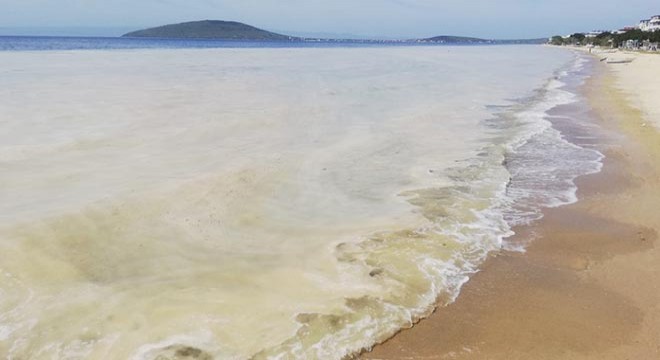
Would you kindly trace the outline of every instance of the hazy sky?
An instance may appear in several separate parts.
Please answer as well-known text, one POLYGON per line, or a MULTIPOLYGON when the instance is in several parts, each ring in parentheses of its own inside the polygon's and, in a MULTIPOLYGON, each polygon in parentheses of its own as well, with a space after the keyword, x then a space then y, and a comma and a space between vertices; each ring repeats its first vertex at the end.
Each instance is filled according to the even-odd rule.
POLYGON ((0 0, 0 26, 6 34, 9 28, 95 27, 109 36, 114 31, 152 26, 168 23, 205 19, 236 20, 263 28, 297 35, 317 33, 354 34, 367 36, 401 38, 447 35, 461 35, 496 38, 537 37, 603 28, 608 29, 636 24, 641 18, 660 13, 660 0, 498 0, 258 0, 0 0), (107 30, 114 27, 118 30, 107 30))

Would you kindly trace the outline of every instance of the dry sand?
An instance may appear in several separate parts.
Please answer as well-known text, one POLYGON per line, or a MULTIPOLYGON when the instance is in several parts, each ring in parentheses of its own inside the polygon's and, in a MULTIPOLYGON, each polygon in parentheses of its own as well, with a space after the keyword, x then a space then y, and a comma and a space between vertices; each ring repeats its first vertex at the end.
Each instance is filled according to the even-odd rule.
POLYGON ((615 60, 630 59, 634 62, 625 64, 609 64, 612 72, 616 78, 616 85, 627 97, 630 101, 631 105, 641 110, 645 119, 660 130, 660 56, 657 54, 649 54, 634 52, 626 52, 622 51, 612 52, 607 52, 597 51, 594 53, 602 59, 615 60))
POLYGON ((660 56, 623 54, 637 59, 630 65, 599 63, 596 75, 584 86, 597 116, 608 134, 603 137, 606 159, 602 173, 578 179, 580 202, 570 206, 547 210, 544 219, 531 228, 517 229, 518 236, 539 236, 526 253, 501 253, 489 259, 478 274, 467 284, 455 304, 437 310, 431 317, 361 356, 365 359, 660 359, 660 250, 656 247, 660 221, 660 132, 647 123, 660 124, 660 103, 652 100, 660 98, 660 83, 657 75, 660 70, 660 56))

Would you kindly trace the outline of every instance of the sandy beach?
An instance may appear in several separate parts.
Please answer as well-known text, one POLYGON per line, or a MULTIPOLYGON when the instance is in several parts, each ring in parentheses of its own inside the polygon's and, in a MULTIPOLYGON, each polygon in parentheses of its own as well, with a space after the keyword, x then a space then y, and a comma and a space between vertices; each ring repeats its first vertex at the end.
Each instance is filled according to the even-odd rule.
POLYGON ((660 130, 660 107, 657 100, 660 99, 660 88, 657 81, 660 76, 660 63, 657 54, 646 54, 623 51, 611 52, 605 52, 596 50, 594 53, 599 59, 614 60, 633 60, 633 62, 628 64, 610 64, 609 68, 616 78, 616 82, 615 86, 626 96, 632 106, 642 111, 643 119, 660 130))
POLYGON ((660 359, 660 250, 656 247, 660 221, 658 210, 660 195, 660 131, 650 124, 660 125, 660 84, 657 80, 660 69, 660 56, 647 54, 607 53, 598 57, 635 58, 631 64, 597 64, 595 74, 584 86, 594 117, 604 131, 597 134, 600 151, 606 155, 602 173, 582 177, 577 181, 579 202, 569 206, 545 210, 543 219, 531 227, 516 229, 518 238, 536 238, 525 254, 504 252, 492 256, 463 289, 455 304, 437 309, 433 315, 362 356, 368 360, 388 359, 660 359))
POLYGON ((628 72, 643 73, 660 58, 645 57, 617 66, 555 47, 443 47, 187 50, 0 52, 5 71, 0 88, 0 183, 0 292, 0 357, 27 359, 268 359, 273 358, 340 359, 399 334, 363 357, 367 359, 474 359, 657 358, 658 304, 656 236, 660 142, 647 101, 628 85, 628 72), (439 310, 409 330, 399 332, 430 314, 436 303, 439 310))

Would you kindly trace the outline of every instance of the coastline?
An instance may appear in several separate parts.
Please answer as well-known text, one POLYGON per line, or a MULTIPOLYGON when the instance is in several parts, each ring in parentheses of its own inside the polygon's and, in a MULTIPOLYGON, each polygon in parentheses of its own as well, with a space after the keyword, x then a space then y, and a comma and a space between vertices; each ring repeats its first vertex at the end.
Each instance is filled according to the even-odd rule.
MULTIPOLYGON (((656 199, 660 198, 660 133, 647 123, 654 112, 649 103, 634 96, 640 89, 626 79, 628 69, 600 63, 592 76, 582 88, 588 99, 599 125, 605 130, 599 150, 606 155, 602 172, 577 179, 579 201, 571 205, 545 210, 543 219, 528 227, 517 228, 515 238, 524 239, 533 235, 536 239, 524 253, 502 252, 492 255, 464 287, 455 303, 437 309, 433 315, 367 353, 361 354, 361 359, 585 359, 660 358, 660 286, 656 285, 660 270, 660 251, 654 247, 660 226, 656 199)), ((648 77, 645 86, 659 87, 648 77)))
MULTIPOLYGON (((354 49, 198 51, 91 52, 1 53, 8 66, 2 117, 10 123, 2 155, 10 170, 1 177, 10 190, 1 206, 9 210, 2 223, 2 277, 20 279, 0 288, 11 297, 1 303, 0 351, 12 357, 47 358, 52 352, 85 354, 79 356, 148 359, 194 350, 202 357, 233 358, 301 357, 334 359, 384 340, 431 311, 440 294, 450 303, 464 282, 511 231, 504 214, 526 218, 504 195, 513 178, 504 166, 506 148, 538 134, 548 136, 552 155, 565 148, 542 118, 548 108, 571 100, 548 75, 562 66, 579 69, 571 54, 558 49, 517 47, 409 48, 354 49), (152 71, 142 71, 145 63, 158 64, 152 71), (90 84, 82 92, 76 84, 90 84), (518 118, 518 109, 530 110, 518 118), (136 84, 126 89, 126 79, 136 84)), ((557 186, 550 200, 572 201, 573 185, 557 186)), ((569 174, 559 174, 558 179, 572 179, 569 174)))
MULTIPOLYGON (((488 82, 487 76, 494 74, 492 91, 483 94, 495 94, 499 86, 514 86, 517 78, 503 76, 502 69, 522 74, 518 83, 523 90, 532 78, 547 83, 536 95, 501 118, 522 126, 528 119, 533 135, 516 143, 520 145, 507 156, 504 147, 481 147, 477 158, 430 158, 436 166, 439 160, 445 159, 450 164, 458 163, 456 171, 447 171, 446 176, 459 180, 456 185, 490 183, 493 187, 455 186, 450 193, 420 192, 412 204, 428 212, 424 216, 442 219, 454 214, 438 205, 445 199, 445 207, 466 209, 455 216, 460 227, 453 233, 462 235, 461 240, 475 241, 473 248, 450 243, 448 238, 435 238, 438 232, 430 232, 429 241, 423 241, 426 232, 411 230, 392 232, 392 237, 378 235, 354 246, 333 243, 329 252, 302 252, 295 242, 277 241, 299 236, 310 249, 316 249, 309 239, 317 239, 323 246, 327 242, 313 231, 322 231, 326 237, 330 229, 351 234, 353 221, 361 227, 366 225, 361 205, 346 206, 346 201, 336 202, 356 213, 332 207, 333 202, 322 202, 334 187, 344 190, 337 193, 371 194, 373 191, 389 193, 387 187, 397 175, 407 173, 394 165, 441 153, 443 149, 458 151, 468 136, 476 136, 477 131, 466 126, 466 121, 480 121, 479 113, 456 119, 456 129, 468 129, 463 136, 441 142, 426 136, 427 131, 442 135, 450 129, 427 128, 418 129, 411 125, 422 125, 421 120, 438 123, 436 116, 418 116, 420 120, 410 122, 411 111, 394 118, 376 139, 373 135, 378 119, 361 127, 370 131, 349 131, 353 135, 348 138, 343 128, 321 127, 309 137, 309 131, 301 133, 291 130, 302 128, 286 121, 293 118, 287 107, 279 122, 263 122, 262 113, 247 118, 252 121, 243 121, 246 114, 237 110, 242 127, 229 121, 228 127, 221 127, 200 114, 217 113, 203 105, 223 107, 222 102, 196 96, 198 87, 219 90, 202 80, 210 81, 214 87, 225 73, 210 71, 216 69, 217 56, 195 59, 206 71, 194 71, 195 76, 146 76, 141 93, 151 93, 151 89, 167 89, 173 79, 183 90, 172 99, 180 105, 174 107, 158 106, 161 96, 153 97, 154 101, 126 95, 123 83, 113 81, 123 76, 133 78, 136 64, 117 62, 116 71, 98 72, 98 64, 105 66, 115 62, 107 59, 117 55, 117 60, 125 56, 116 52, 115 55, 85 53, 100 63, 82 62, 90 71, 70 66, 70 59, 53 59, 54 69, 65 69, 92 76, 77 78, 76 83, 98 83, 98 92, 84 92, 91 97, 65 96, 59 78, 69 82, 72 77, 55 70, 50 82, 42 82, 43 76, 12 77, 15 86, 8 86, 7 99, 13 99, 10 94, 24 94, 16 99, 36 99, 38 115, 47 111, 49 117, 79 107, 82 114, 96 114, 94 117, 76 117, 80 125, 63 128, 89 132, 88 119, 98 119, 103 133, 116 136, 91 140, 82 135, 72 146, 55 142, 53 147, 36 147, 37 161, 30 162, 30 152, 8 152, 24 164, 8 179, 22 186, 15 186, 19 195, 23 189, 49 200, 51 184, 60 185, 56 196, 70 200, 53 202, 58 208, 14 206, 11 218, 45 219, 25 227, 12 227, 8 220, 3 265, 12 270, 3 272, 5 278, 21 275, 20 281, 11 280, 9 302, 3 302, 3 314, 10 314, 9 320, 0 326, 0 352, 11 353, 10 356, 47 357, 50 349, 57 347, 60 354, 78 351, 90 357, 105 357, 109 352, 121 357, 153 358, 197 351, 198 357, 232 357, 232 354, 247 354, 254 358, 268 357, 272 353, 293 353, 301 357, 340 357, 346 354, 335 344, 364 341, 349 349, 358 349, 383 339, 430 312, 438 297, 429 291, 412 317, 408 311, 391 312, 405 315, 399 323, 381 315, 390 308, 379 306, 377 289, 368 287, 375 282, 388 286, 391 274, 408 276, 400 283, 412 284, 409 288, 400 287, 402 310, 413 308, 424 289, 449 289, 451 302, 458 293, 455 278, 462 284, 479 269, 486 269, 467 285, 457 304, 438 311, 437 328, 423 330, 437 317, 422 322, 410 332, 404 332, 380 348, 385 348, 404 336, 404 342, 389 358, 455 358, 460 356, 490 357, 490 354, 512 359, 511 351, 530 349, 538 343, 581 352, 581 344, 574 344, 584 333, 593 338, 599 329, 623 329, 625 334, 634 334, 644 318, 643 306, 629 305, 632 302, 615 290, 605 290, 588 282, 586 286, 583 278, 592 272, 594 265, 614 257, 614 255, 646 251, 654 240, 654 227, 615 223, 600 215, 599 211, 608 211, 617 216, 615 206, 603 210, 600 194, 619 194, 634 188, 647 180, 626 174, 648 175, 649 179, 657 179, 657 171, 650 164, 655 158, 647 158, 647 153, 660 154, 660 151, 647 151, 635 137, 636 131, 647 131, 649 146, 658 146, 656 133, 644 126, 639 112, 618 108, 625 101, 620 95, 607 97, 595 79, 586 88, 601 97, 602 122, 607 131, 601 138, 606 141, 602 147, 595 147, 608 155, 607 176, 585 177, 580 196, 593 197, 592 210, 578 206, 572 212, 557 208, 544 212, 549 219, 537 226, 516 228, 518 238, 551 237, 535 246, 537 252, 486 254, 501 249, 501 239, 511 233, 508 225, 529 212, 516 212, 524 201, 516 201, 512 195, 518 190, 533 190, 520 196, 536 211, 541 203, 550 205, 575 201, 572 172, 580 175, 585 168, 579 162, 590 162, 597 169, 602 165, 600 152, 591 151, 599 156, 571 156, 571 142, 561 139, 558 129, 550 127, 546 115, 566 120, 551 120, 561 122, 571 131, 571 119, 576 119, 575 137, 587 134, 579 124, 578 115, 583 107, 570 104, 586 104, 587 101, 570 101, 585 98, 575 90, 589 72, 590 61, 577 61, 555 71, 555 78, 547 79, 550 70, 555 69, 553 57, 520 49, 513 52, 502 50, 500 67, 481 68, 481 57, 459 57, 461 67, 478 70, 474 82, 466 82, 463 90, 456 93, 471 94, 465 97, 467 106, 475 102, 473 90, 488 82), (84 187, 75 188, 84 173, 61 181, 60 172, 82 169, 94 176, 102 175, 94 183, 114 194, 114 201, 87 199, 78 196, 95 194, 84 187), (115 110, 146 105, 148 117, 136 116, 142 126, 132 126, 135 121, 107 130, 105 116, 115 116, 115 110), (477 256, 451 257, 449 262, 458 271, 443 279, 444 273, 425 271, 415 278, 421 259, 423 261, 435 250, 439 253, 426 269, 438 269, 455 248, 477 256), (319 287, 319 292, 307 291, 314 288, 304 281, 332 280, 336 260, 347 265, 338 272, 357 270, 357 276, 337 279, 338 287, 319 287), (348 336, 369 332, 352 331, 352 324, 373 326, 373 318, 389 330, 375 340, 348 336), (207 327, 209 333, 195 332, 204 326, 189 319, 213 315, 222 320, 207 327), (409 138, 416 145, 427 139, 428 147, 415 147, 403 154, 397 150, 410 148, 404 144, 392 149, 392 143, 409 138), (248 157, 245 163, 231 162, 228 167, 213 167, 221 163, 214 160, 213 154, 233 158, 248 157), (174 120, 190 115, 194 125, 181 137, 178 122, 174 120), (143 154, 150 164, 130 162, 124 151, 143 154), (553 333, 544 335, 539 342, 538 326, 558 323, 553 333), (226 234, 244 234, 248 248, 231 247, 244 241, 220 241, 235 238, 226 234), (631 120, 619 130, 617 111, 631 113, 631 120), (321 305, 323 301, 335 301, 337 313, 328 315, 321 305), (109 176, 130 170, 138 181, 126 184, 127 178, 109 176), (286 338, 287 332, 282 330, 288 324, 306 324, 300 329, 292 327, 295 337, 286 338), (265 338, 275 346, 251 356, 255 352, 246 347, 264 348, 265 338), (221 148, 215 146, 223 136, 232 141, 231 146, 221 148), (154 178, 176 179, 155 187, 150 180, 154 178), (619 245, 620 238, 632 239, 633 248, 619 245), (226 350, 217 344, 235 342, 236 350, 226 350), (472 212, 483 207, 484 216, 473 219, 472 212), (261 142, 255 147, 254 140, 273 138, 273 144, 261 142), (314 216, 316 213, 346 216, 349 222, 340 217, 314 216), (574 107, 573 112, 562 116, 562 111, 556 109, 574 107), (538 174, 519 187, 526 174, 538 174), (502 202, 492 202, 493 194, 502 194, 502 202), (573 297, 568 305, 562 303, 564 294, 573 297), (375 296, 357 296, 366 288, 375 296), (328 329, 340 335, 328 341, 328 329), (40 179, 36 186, 24 181, 30 178, 40 179), (489 344, 510 344, 503 350, 489 344), (405 340, 406 333, 418 334, 415 331, 423 333, 405 340), (181 269, 176 275, 162 269, 181 269), (157 126, 163 133, 146 132, 157 126), (331 276, 315 277, 330 269, 331 276), (241 157, 221 149, 235 149, 241 157), (35 91, 47 91, 38 97, 31 96, 35 91), (520 66, 510 67, 510 61, 520 61, 520 66), (590 326, 575 325, 576 318, 590 326), (277 147, 283 144, 295 144, 293 148, 277 147), (619 133, 630 132, 632 141, 619 133), (81 207, 79 204, 90 202, 95 206, 81 207), (29 321, 39 317, 38 327, 29 321), (271 239, 263 244, 252 239, 271 239), (272 253, 281 254, 276 264, 272 253), (64 215, 55 217, 56 212, 64 209, 64 215), (89 161, 99 155, 104 161, 89 161), (558 174, 563 169, 572 170, 568 174, 558 174), (43 291, 33 298, 33 289, 43 291), (375 179, 386 179, 386 182, 369 182, 375 179), (575 234, 579 235, 579 246, 575 244, 575 234), (77 324, 91 324, 83 330, 77 324), (143 195, 120 196, 129 192, 143 195), (153 192, 144 192, 145 183, 153 192), (76 300, 80 294, 85 294, 79 303, 76 300), (139 316, 141 321, 136 324, 132 320, 139 316), (557 166, 556 164, 575 164, 575 166, 557 166), (115 74, 112 77, 104 77, 106 72, 115 74), (236 291, 238 285, 250 285, 236 291), (579 75, 572 78, 572 68, 579 75), (51 166, 44 159, 54 159, 51 166), (424 286, 426 279, 434 286, 424 286), (303 307, 289 300, 295 298, 303 307), (495 329, 495 334, 488 334, 488 329, 495 329), (436 148, 439 142, 448 147, 436 148), (268 136, 257 136, 263 130, 268 136), (362 155, 354 158, 349 155, 355 153, 362 155), (103 103, 96 103, 95 99, 104 99, 103 103), (121 334, 123 338, 115 338, 113 334, 121 334), (562 186, 556 189, 553 180, 562 186), (482 268, 483 259, 490 259, 482 268), (223 298, 221 306, 215 300, 223 298), (515 335, 502 331, 504 327, 515 335), (305 210, 302 215, 293 211, 305 210), (465 65, 476 59, 472 66, 465 65)), ((372 97, 380 101, 362 111, 370 119, 388 105, 383 100, 390 95, 399 101, 404 93, 417 102, 429 96, 427 102, 437 106, 437 95, 443 88, 429 88, 429 84, 443 84, 439 71, 433 73, 440 78, 417 84, 418 76, 412 76, 408 84, 404 78, 386 78, 378 81, 360 81, 365 86, 381 85, 388 90, 388 84, 399 84, 389 91, 380 91, 372 97)), ((286 88, 280 85, 307 84, 318 90, 317 71, 307 72, 311 77, 294 78, 286 75, 300 72, 296 62, 289 62, 288 53, 282 60, 290 71, 270 73, 272 83, 256 82, 267 90, 286 88)), ((301 104, 324 104, 326 109, 354 104, 354 87, 342 87, 345 78, 326 72, 329 85, 333 79, 341 83, 333 85, 344 92, 323 92, 323 96, 315 95, 314 101, 302 101, 301 104)), ((631 213, 638 211, 639 201, 627 192, 623 198, 604 198, 617 206, 633 197, 625 210, 631 213)), ((441 173, 424 165, 413 170, 420 170, 420 185, 425 179, 434 184, 441 173)), ((234 84, 264 77, 251 71, 228 71, 242 76, 232 80, 234 84)), ((655 203, 649 200, 632 219, 650 217, 652 219, 655 203)), ((279 90, 278 95, 287 101, 271 98, 273 110, 277 104, 300 98, 300 95, 279 90)), ((631 339, 618 333, 605 339, 598 349, 631 339)), ((187 64, 188 54, 180 52, 174 62, 164 62, 172 70, 187 64)), ((29 106, 14 109, 16 119, 36 117, 29 106)), ((657 198, 658 180, 642 194, 644 200, 657 198)), ((656 274, 640 280, 633 291, 655 281, 656 274)), ((229 91, 235 96, 228 100, 250 99, 243 105, 250 108, 252 97, 229 91)), ((387 70, 400 68, 400 62, 374 63, 387 70)), ((487 137, 499 133, 498 119, 483 124, 493 126, 487 137)), ((395 230, 408 223, 408 218, 397 217, 395 230)), ((40 129, 47 135, 58 134, 59 127, 40 129)), ((230 58, 241 66, 251 63, 243 57, 230 58)), ((429 114, 450 113, 442 108, 428 108, 429 114)), ((17 204, 24 204, 25 196, 8 197, 17 204)), ((521 358, 537 358, 527 350, 519 354, 521 358)), ((461 98, 447 103, 447 109, 453 109, 461 98)), ((380 229, 388 224, 373 220, 374 227, 380 229)), ((427 229, 417 225, 413 216, 409 222, 413 228, 427 229)), ((644 306, 654 306, 656 297, 649 298, 644 306)), ((405 49, 405 59, 418 59, 405 49)), ((277 55, 258 59, 271 63, 277 55)), ((393 110, 400 110, 400 102, 392 101, 393 110)), ((453 229, 452 223, 433 229, 453 229)), ((125 113, 120 118, 132 119, 135 114, 125 113)), ((626 286, 628 274, 617 281, 626 286)), ((460 82, 447 82, 453 91, 460 82)), ((47 136, 37 142, 39 146, 51 139, 47 136)), ((397 71, 378 71, 387 74, 401 74, 397 71)), ((472 49, 471 51, 491 51, 491 48, 472 49)), ((649 338, 643 341, 653 345, 656 340, 649 338)), ((482 98, 482 105, 495 103, 482 98)), ((563 358, 554 352, 548 358, 563 358)), ((33 61, 16 61, 37 66, 33 61)), ((250 96, 254 88, 244 88, 250 96)), ((336 54, 344 62, 345 54, 336 54)), ((431 63, 430 68, 444 68, 431 63)), ((603 75, 602 82, 612 81, 603 75)), ((472 147, 463 154, 469 157, 472 147)), ((355 67, 355 75, 363 69, 355 67)), ((383 217, 389 219, 393 217, 386 213, 383 217)), ((570 57, 568 52, 556 51, 570 57)))

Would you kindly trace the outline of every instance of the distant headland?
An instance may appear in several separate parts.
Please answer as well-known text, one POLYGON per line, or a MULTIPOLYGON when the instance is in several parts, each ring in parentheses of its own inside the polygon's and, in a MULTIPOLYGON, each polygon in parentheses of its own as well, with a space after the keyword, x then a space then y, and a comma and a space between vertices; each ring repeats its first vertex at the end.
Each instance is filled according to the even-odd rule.
POLYGON ((484 39, 471 37, 451 36, 438 36, 430 38, 414 40, 417 42, 439 43, 458 44, 542 44, 547 42, 547 38, 529 39, 498 40, 496 39, 484 39))
POLYGON ((421 39, 395 40, 345 39, 328 39, 296 37, 272 32, 239 22, 216 20, 205 20, 166 25, 130 32, 121 37, 148 38, 193 39, 240 40, 271 41, 326 41, 395 43, 477 44, 539 44, 547 42, 547 38, 539 39, 497 40, 458 36, 439 36, 421 39))

